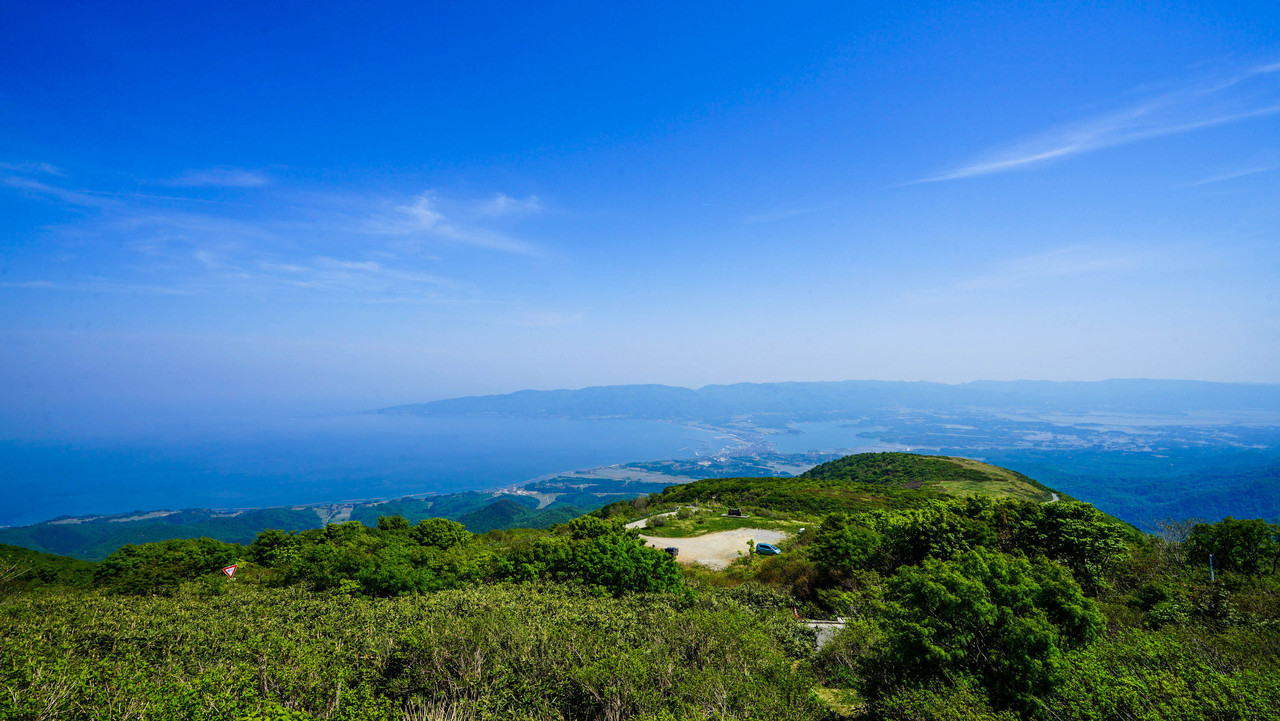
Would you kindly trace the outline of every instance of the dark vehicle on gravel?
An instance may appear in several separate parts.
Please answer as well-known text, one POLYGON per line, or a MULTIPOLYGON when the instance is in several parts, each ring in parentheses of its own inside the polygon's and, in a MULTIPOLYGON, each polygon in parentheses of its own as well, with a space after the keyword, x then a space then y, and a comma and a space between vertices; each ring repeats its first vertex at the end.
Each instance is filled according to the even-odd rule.
POLYGON ((673 558, 677 557, 679 553, 679 548, 675 547, 666 547, 662 549, 662 550, 673 558))

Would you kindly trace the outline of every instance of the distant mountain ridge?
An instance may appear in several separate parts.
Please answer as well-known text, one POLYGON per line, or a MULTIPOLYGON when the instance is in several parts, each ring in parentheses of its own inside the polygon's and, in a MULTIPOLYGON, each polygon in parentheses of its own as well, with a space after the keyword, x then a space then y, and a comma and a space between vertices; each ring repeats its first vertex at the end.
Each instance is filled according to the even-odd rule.
POLYGON ((620 417, 649 420, 698 420, 713 422, 751 414, 785 414, 804 417, 897 408, 952 410, 967 408, 1023 408, 1040 412, 1099 411, 1180 414, 1199 411, 1280 411, 1280 385, 1269 384, 1137 379, 1118 379, 1092 382, 1021 381, 977 381, 954 385, 933 382, 867 381, 751 383, 705 386, 697 389, 660 385, 622 385, 546 391, 525 390, 507 394, 456 398, 383 408, 382 413, 449 416, 486 414, 534 417, 620 417))

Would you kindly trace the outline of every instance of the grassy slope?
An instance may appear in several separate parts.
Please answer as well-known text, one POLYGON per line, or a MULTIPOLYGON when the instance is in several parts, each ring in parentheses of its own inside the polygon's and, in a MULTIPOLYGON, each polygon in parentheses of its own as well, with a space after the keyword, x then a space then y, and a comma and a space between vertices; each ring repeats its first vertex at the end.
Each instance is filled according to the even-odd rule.
POLYGON ((901 453, 869 453, 849 456, 822 464, 794 478, 753 478, 709 479, 668 488, 657 498, 660 505, 696 504, 761 508, 805 518, 813 518, 835 512, 859 512, 879 508, 902 509, 918 507, 932 500, 974 494, 1011 497, 1036 502, 1051 501, 1054 491, 1019 473, 969 459, 901 453))
MULTIPOLYGON (((801 475, 801 478, 829 481, 852 481, 883 484, 900 487, 918 486, 954 496, 978 494, 1010 497, 1037 502, 1051 501, 1054 491, 1020 473, 971 459, 945 456, 926 456, 904 453, 867 453, 843 457, 817 466, 801 475)), ((1067 498, 1063 493, 1058 498, 1067 498)))

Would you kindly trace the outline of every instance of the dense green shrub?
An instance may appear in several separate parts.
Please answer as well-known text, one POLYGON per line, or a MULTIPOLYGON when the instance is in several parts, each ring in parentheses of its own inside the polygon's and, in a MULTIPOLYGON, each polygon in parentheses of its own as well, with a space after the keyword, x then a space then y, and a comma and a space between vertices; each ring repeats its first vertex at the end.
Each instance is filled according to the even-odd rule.
POLYGON ((441 518, 423 519, 413 529, 413 539, 420 545, 444 550, 469 543, 474 536, 460 523, 441 518))
POLYGON ((1190 533, 1185 545, 1189 563, 1207 565, 1211 554, 1218 569, 1260 576, 1265 572, 1276 573, 1280 564, 1280 525, 1266 523, 1263 519, 1239 520, 1229 517, 1215 524, 1204 523, 1196 524, 1190 533))
POLYGON ((638 592, 669 592, 683 589, 683 583, 675 562, 666 553, 654 548, 646 547, 642 541, 628 534, 615 533, 577 539, 562 536, 544 537, 514 549, 497 561, 496 572, 499 577, 519 581, 543 580, 582 583, 600 592, 615 595, 638 592))
POLYGON ((490 586, 391 599, 362 599, 237 584, 224 595, 208 599, 150 597, 126 599, 82 594, 21 598, 2 607, 0 629, 0 718, 77 720, 215 718, 374 720, 379 719, 660 719, 761 718, 798 721, 825 718, 808 696, 814 680, 803 663, 787 653, 780 612, 754 611, 727 596, 696 600, 668 595, 601 598, 571 587, 490 586))
POLYGON ((241 547, 208 538, 194 539, 179 539, 139 545, 127 544, 108 556, 95 570, 95 582, 116 593, 140 595, 173 595, 182 583, 206 574, 218 574, 223 567, 235 563, 241 547))
POLYGON ((855 571, 876 570, 889 575, 902 566, 918 564, 929 558, 948 559, 960 553, 982 547, 1034 557, 1042 556, 1068 567, 1089 590, 1096 590, 1100 582, 1127 554, 1126 529, 1088 504, 1066 501, 1050 504, 978 496, 932 502, 918 509, 893 511, 882 510, 851 516, 836 514, 827 517, 815 534, 809 554, 818 566, 833 577, 833 583, 855 571))
POLYGON ((1246 629, 1241 633, 1215 637, 1192 631, 1169 629, 1155 632, 1129 629, 1066 657, 1064 681, 1044 701, 1054 712, 1053 718, 1065 721, 1108 721, 1112 719, 1133 719, 1137 721, 1200 721, 1205 719, 1263 721, 1274 719, 1280 706, 1280 635, 1274 627, 1246 629))
POLYGON ((904 567, 889 583, 884 644, 868 664, 864 679, 869 697, 883 700, 907 687, 949 683, 962 678, 972 679, 989 694, 995 708, 1030 712, 1040 708, 1040 698, 1063 680, 1065 651, 1085 645, 1099 635, 1105 621, 1093 602, 1086 598, 1067 570, 1050 561, 1030 561, 978 548, 949 561, 928 560, 920 567, 904 567))
POLYGON ((412 527, 400 516, 383 517, 379 521, 379 528, 370 530, 357 521, 331 525, 320 531, 307 531, 282 540, 277 536, 261 535, 250 550, 261 557, 274 556, 284 583, 301 583, 313 590, 357 592, 372 596, 388 596, 430 592, 465 586, 487 577, 491 572, 493 553, 487 549, 470 543, 471 535, 458 523, 441 519, 427 519, 412 527), (266 549, 274 549, 283 544, 289 553, 256 549, 261 544, 266 549))

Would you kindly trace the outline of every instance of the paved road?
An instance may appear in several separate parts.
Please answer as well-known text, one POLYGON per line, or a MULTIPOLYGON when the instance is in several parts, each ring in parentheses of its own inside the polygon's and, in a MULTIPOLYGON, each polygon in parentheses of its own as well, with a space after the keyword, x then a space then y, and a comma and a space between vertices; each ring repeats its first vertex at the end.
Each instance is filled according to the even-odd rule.
POLYGON ((677 561, 687 564, 699 563, 715 569, 723 569, 748 550, 747 542, 752 539, 757 543, 778 543, 789 535, 780 531, 750 528, 741 528, 687 538, 665 538, 640 535, 650 545, 660 548, 675 547, 681 549, 677 561))

